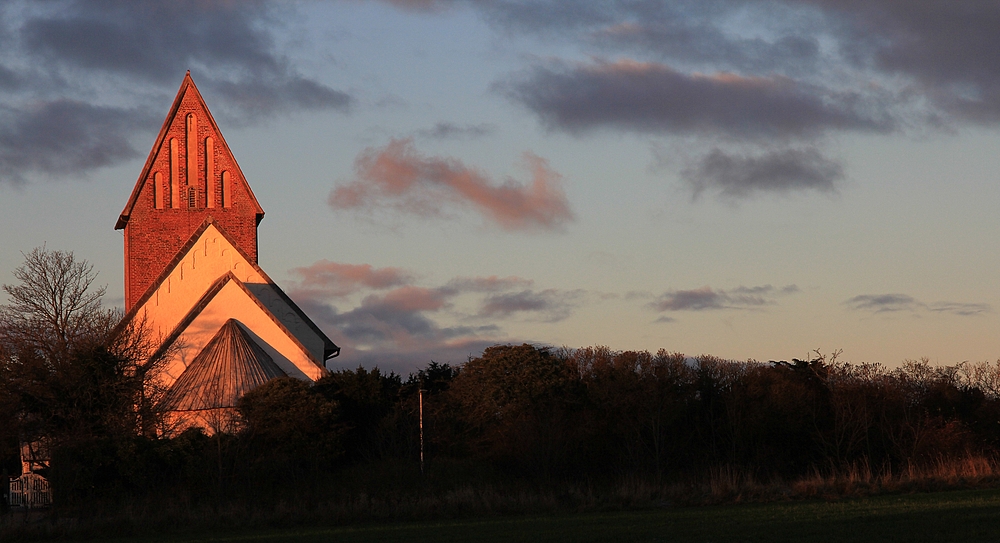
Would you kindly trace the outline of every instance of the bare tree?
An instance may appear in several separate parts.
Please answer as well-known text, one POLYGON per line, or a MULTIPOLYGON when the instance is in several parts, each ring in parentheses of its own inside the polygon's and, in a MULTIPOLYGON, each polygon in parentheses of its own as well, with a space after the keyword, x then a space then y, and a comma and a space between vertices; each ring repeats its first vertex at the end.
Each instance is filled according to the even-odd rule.
POLYGON ((153 434, 159 417, 153 408, 160 392, 156 386, 160 358, 151 356, 157 344, 143 319, 123 320, 122 310, 105 308, 100 304, 107 287, 95 285, 97 274, 88 262, 74 258, 74 253, 37 248, 24 255, 26 261, 12 273, 19 283, 1 286, 11 303, 0 306, 0 396, 8 396, 8 409, 16 409, 9 417, 20 421, 20 432, 27 440, 43 436, 56 439, 60 436, 82 439, 98 434, 133 435, 137 432, 153 434))
POLYGON ((1 286, 10 299, 10 305, 0 305, 0 340, 17 350, 28 349, 46 358, 50 364, 68 355, 71 350, 84 344, 104 343, 120 316, 118 312, 102 308, 101 301, 107 287, 94 285, 97 275, 91 264, 75 258, 72 252, 48 251, 43 248, 37 248, 25 255, 25 262, 12 272, 19 284, 1 286))

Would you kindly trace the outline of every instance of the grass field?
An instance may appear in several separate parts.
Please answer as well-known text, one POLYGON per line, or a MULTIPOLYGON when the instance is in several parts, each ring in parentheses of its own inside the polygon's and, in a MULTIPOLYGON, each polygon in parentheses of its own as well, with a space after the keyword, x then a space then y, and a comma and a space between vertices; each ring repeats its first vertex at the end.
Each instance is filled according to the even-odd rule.
MULTIPOLYGON (((884 496, 835 502, 799 502, 675 508, 667 507, 655 510, 535 516, 501 517, 462 520, 334 527, 322 527, 162 535, 142 539, 149 543, 214 542, 294 542, 298 543, 339 542, 350 543, 394 541, 414 543, 423 542, 623 542, 640 541, 770 542, 797 541, 823 542, 872 541, 887 542, 1000 541, 1000 490, 990 489, 884 496)), ((136 538, 110 538, 97 540, 106 543, 132 541, 136 538)))

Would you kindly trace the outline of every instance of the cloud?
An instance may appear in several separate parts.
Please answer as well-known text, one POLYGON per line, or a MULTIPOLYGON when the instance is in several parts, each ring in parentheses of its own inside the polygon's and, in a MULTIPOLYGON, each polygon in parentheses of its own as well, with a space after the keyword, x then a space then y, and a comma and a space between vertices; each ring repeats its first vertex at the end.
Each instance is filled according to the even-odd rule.
POLYGON ((454 2, 451 0, 378 0, 394 7, 407 11, 415 12, 419 13, 424 12, 436 12, 450 7, 454 2))
POLYGON ((380 295, 374 294, 366 296, 358 307, 343 313, 324 312, 326 322, 350 339, 353 345, 369 345, 384 344, 404 346, 415 340, 445 339, 473 334, 475 327, 440 327, 425 314, 437 312, 447 305, 447 295, 430 289, 407 285, 380 295))
POLYGON ((340 356, 327 362, 328 368, 334 371, 341 369, 353 370, 359 366, 370 368, 377 367, 384 371, 394 371, 404 376, 424 368, 432 361, 442 364, 457 366, 463 364, 470 358, 480 357, 485 349, 498 343, 520 344, 526 341, 512 339, 500 341, 469 338, 458 340, 432 343, 424 345, 410 345, 403 349, 392 348, 360 349, 349 347, 343 348, 340 356))
POLYGON ((915 110, 931 107, 927 120, 943 117, 951 121, 995 125, 1000 121, 1000 11, 999 3, 986 1, 955 4, 936 0, 780 0, 773 2, 682 0, 667 2, 565 2, 558 0, 532 0, 524 1, 473 1, 487 21, 509 32, 548 37, 615 54, 639 55, 696 68, 726 69, 743 74, 807 75, 815 84, 834 84, 846 89, 882 86, 897 94, 896 103, 918 96, 911 104, 915 110))
POLYGON ((341 356, 351 366, 361 363, 386 367, 386 361, 411 368, 424 365, 432 359, 439 362, 464 361, 470 353, 475 357, 484 347, 500 342, 526 340, 505 336, 501 324, 512 319, 534 319, 543 322, 555 322, 567 318, 584 300, 585 292, 554 289, 534 290, 530 279, 513 276, 456 277, 438 286, 414 285, 414 273, 395 267, 376 268, 368 264, 347 264, 321 260, 309 266, 289 270, 298 280, 290 284, 289 294, 298 304, 343 350, 341 356), (348 308, 339 309, 333 302, 348 308))
POLYGON ((908 310, 912 311, 919 307, 919 302, 912 297, 904 294, 880 294, 878 295, 858 295, 844 302, 847 305, 852 309, 870 311, 878 313, 908 310))
POLYGON ((99 106, 66 99, 31 104, 23 109, 0 108, 0 182, 23 184, 31 172, 50 175, 77 174, 137 157, 139 153, 130 145, 129 136, 135 133, 137 124, 150 118, 137 111, 123 108, 99 106))
POLYGON ((442 215, 444 205, 473 209, 504 230, 558 230, 574 218, 561 187, 561 176, 549 168, 546 160, 526 152, 523 160, 533 176, 530 184, 519 184, 511 179, 499 184, 490 179, 487 175, 452 158, 426 157, 417 153, 411 139, 394 139, 384 148, 367 148, 355 160, 356 180, 331 190, 327 203, 335 209, 351 209, 372 210, 383 207, 420 216, 442 215))
POLYGON ((993 2, 972 2, 958 4, 928 0, 901 2, 890 0, 861 1, 809 0, 808 4, 818 5, 829 17, 829 28, 835 32, 845 57, 853 61, 858 68, 912 78, 919 86, 923 94, 944 111, 962 120, 985 124, 1000 123, 1000 35, 995 31, 1000 25, 1000 4, 993 2))
POLYGON ((834 192, 836 182, 844 178, 843 166, 839 163, 824 157, 815 147, 777 149, 757 156, 733 155, 715 147, 696 164, 683 170, 680 175, 690 184, 696 196, 707 189, 716 189, 724 196, 738 198, 761 192, 788 192, 794 190, 815 190, 825 192, 834 192))
POLYGON ((515 314, 532 313, 541 315, 544 322, 558 322, 569 317, 572 310, 577 304, 584 291, 576 290, 570 291, 550 289, 540 291, 526 290, 491 295, 483 300, 480 311, 479 316, 488 318, 503 317, 508 317, 515 314))
POLYGON ((269 8, 266 2, 243 2, 238 5, 231 2, 195 1, 158 2, 152 1, 121 2, 117 1, 59 1, 51 10, 35 11, 28 15, 19 29, 20 41, 35 55, 57 64, 166 82, 173 82, 193 62, 211 62, 226 66, 239 66, 255 72, 277 72, 285 62, 273 53, 273 37, 258 24, 269 17, 269 8))
MULTIPOLYGON (((747 78, 795 77, 806 95, 876 123, 878 132, 906 123, 927 129, 958 122, 996 126, 1000 117, 1000 3, 984 1, 957 4, 935 0, 779 0, 771 2, 716 0, 569 2, 562 0, 485 0, 424 2, 399 0, 397 6, 445 6, 461 3, 473 6, 489 24, 508 33, 523 34, 579 47, 586 55, 636 56, 637 60, 656 60, 688 73, 731 72, 747 78), (841 101, 825 87, 856 91, 841 101), (875 98, 885 92, 886 99, 875 98)), ((540 69, 528 83, 556 85, 546 97, 539 90, 522 93, 549 126, 578 131, 588 127, 581 119, 575 126, 566 111, 553 112, 551 103, 572 94, 564 91, 576 82, 595 84, 593 74, 540 69)), ((654 132, 656 123, 637 123, 620 118, 598 126, 654 132)), ((619 87, 640 82, 634 78, 619 81, 619 87)), ((604 82, 603 91, 614 90, 615 85, 604 82)), ((591 96, 593 104, 610 103, 591 96)), ((584 86, 579 93, 594 92, 584 86)))
POLYGON ((0 183, 22 183, 38 174, 86 176, 88 172, 143 155, 132 144, 138 137, 152 138, 185 71, 190 68, 216 115, 231 123, 246 123, 295 111, 325 109, 347 111, 353 101, 349 95, 301 73, 276 43, 275 36, 283 29, 286 16, 293 7, 266 1, 235 2, 182 0, 177 2, 96 0, 92 1, 67 0, 52 2, 11 1, 0 6, 0 91, 0 138, 0 183), (65 135, 56 130, 34 134, 33 147, 24 157, 16 138, 34 126, 45 126, 56 111, 65 116, 65 135))
MULTIPOLYGON (((731 36, 710 22, 673 12, 665 16, 653 17, 637 20, 611 21, 605 26, 590 32, 590 41, 609 50, 625 50, 651 54, 659 59, 677 60, 693 63, 709 63, 731 69, 761 72, 771 72, 778 70, 795 73, 811 71, 820 59, 819 42, 815 37, 797 33, 778 36, 771 40, 755 37, 731 36)), ((670 9, 664 4, 661 8, 670 9)))
POLYGON ((484 123, 462 126, 447 122, 438 122, 430 129, 418 130, 415 135, 436 140, 469 140, 478 138, 493 134, 496 130, 496 126, 489 123, 484 123))
POLYGON ((608 128, 645 133, 717 135, 739 138, 767 137, 771 138, 812 137, 830 129, 872 132, 888 132, 894 128, 893 120, 881 115, 871 115, 859 105, 863 97, 854 93, 838 93, 778 75, 746 76, 722 72, 707 75, 681 73, 664 64, 620 60, 615 62, 599 61, 566 69, 536 67, 525 76, 498 87, 507 95, 536 113, 548 128, 576 133, 602 128, 608 128))
POLYGON ((458 291, 471 292, 494 292, 526 287, 533 284, 533 280, 512 276, 505 277, 491 276, 486 277, 460 277, 452 279, 447 285, 447 288, 458 291))
POLYGON ((874 313, 884 313, 906 311, 916 313, 924 311, 949 314, 959 316, 977 316, 992 312, 991 305, 982 303, 970 303, 943 301, 926 304, 908 295, 896 293, 889 294, 871 294, 854 296, 843 303, 851 309, 858 311, 866 311, 874 313))
POLYGON ((728 290, 714 290, 708 286, 690 290, 676 290, 665 292, 647 305, 660 312, 669 311, 694 311, 753 308, 775 304, 775 298, 779 296, 798 292, 798 286, 791 285, 777 289, 770 285, 747 287, 742 286, 728 290))
POLYGON ((948 313, 960 316, 976 316, 991 312, 992 308, 989 304, 977 303, 942 302, 936 302, 928 305, 928 309, 933 312, 940 313, 948 313))
POLYGON ((346 93, 332 89, 315 81, 293 74, 261 75, 251 79, 214 81, 213 85, 220 96, 224 97, 229 105, 244 115, 246 120, 299 110, 337 109, 346 111, 352 103, 352 98, 346 93))
POLYGON ((400 286, 412 281, 413 277, 403 269, 394 267, 375 268, 369 264, 348 264, 331 262, 327 260, 321 260, 307 267, 293 268, 291 273, 301 278, 297 286, 298 290, 315 294, 338 298, 352 294, 363 288, 376 289, 384 289, 400 286))

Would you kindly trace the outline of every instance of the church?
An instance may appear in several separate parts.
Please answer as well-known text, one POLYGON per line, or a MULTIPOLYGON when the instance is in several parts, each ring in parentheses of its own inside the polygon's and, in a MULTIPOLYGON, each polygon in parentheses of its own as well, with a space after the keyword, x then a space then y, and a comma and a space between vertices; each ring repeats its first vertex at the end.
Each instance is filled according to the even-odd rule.
POLYGON ((285 375, 312 382, 327 374, 326 362, 341 351, 258 265, 257 227, 265 215, 188 71, 182 83, 129 198, 114 228, 124 233, 125 323, 141 323, 157 345, 152 356, 164 358, 158 385, 165 391, 160 406, 165 411, 168 434, 198 425, 211 433, 230 429, 238 400, 248 391, 270 379, 285 375))

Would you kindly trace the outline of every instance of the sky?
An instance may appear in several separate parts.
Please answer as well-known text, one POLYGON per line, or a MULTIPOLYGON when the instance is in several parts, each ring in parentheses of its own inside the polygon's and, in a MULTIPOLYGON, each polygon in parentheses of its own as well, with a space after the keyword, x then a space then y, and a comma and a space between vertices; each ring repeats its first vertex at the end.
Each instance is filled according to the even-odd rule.
POLYGON ((680 352, 741 360, 785 360, 841 351, 840 360, 892 365, 927 357, 934 365, 1000 359, 1000 250, 1000 132, 1000 4, 993 0, 414 0, 290 2, 7 1, 0 2, 0 283, 13 284, 13 271, 34 247, 70 251, 93 265, 109 306, 123 305, 122 233, 113 229, 186 71, 190 71, 266 214, 259 227, 259 264, 343 350, 329 368, 378 367, 405 375, 431 362, 460 364, 494 343, 680 352))

